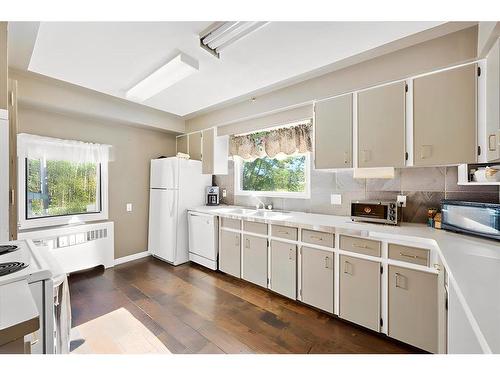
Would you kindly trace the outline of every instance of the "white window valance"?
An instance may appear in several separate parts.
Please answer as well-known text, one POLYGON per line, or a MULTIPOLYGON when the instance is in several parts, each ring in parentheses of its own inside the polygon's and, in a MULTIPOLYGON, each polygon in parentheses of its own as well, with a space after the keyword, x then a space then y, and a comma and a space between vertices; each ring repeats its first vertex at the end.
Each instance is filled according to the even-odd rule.
POLYGON ((280 154, 285 155, 301 154, 312 151, 312 122, 306 122, 290 126, 284 127, 272 130, 252 133, 244 135, 232 136, 230 140, 230 154, 234 156, 238 156, 244 159, 252 159, 265 157, 274 158, 280 154))
POLYGON ((111 145, 90 143, 73 140, 67 140, 22 133, 17 135, 18 147, 18 156, 21 158, 40 159, 55 160, 65 160, 78 163, 104 163, 110 161, 111 145))

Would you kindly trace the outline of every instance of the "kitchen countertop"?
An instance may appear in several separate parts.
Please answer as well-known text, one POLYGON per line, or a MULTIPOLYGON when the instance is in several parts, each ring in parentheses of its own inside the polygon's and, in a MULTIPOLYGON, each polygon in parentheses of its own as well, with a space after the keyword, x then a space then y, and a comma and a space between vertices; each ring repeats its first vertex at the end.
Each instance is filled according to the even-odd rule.
POLYGON ((417 242, 434 248, 438 252, 449 275, 449 281, 454 287, 471 325, 474 330, 484 352, 489 353, 500 353, 500 242, 431 228, 423 224, 411 224, 403 223, 399 226, 352 222, 349 217, 297 212, 284 212, 282 218, 266 218, 229 212, 235 209, 244 208, 237 206, 200 206, 189 210, 197 212, 245 220, 279 224, 332 232, 341 231, 360 236, 377 237, 381 239, 397 239, 417 242))

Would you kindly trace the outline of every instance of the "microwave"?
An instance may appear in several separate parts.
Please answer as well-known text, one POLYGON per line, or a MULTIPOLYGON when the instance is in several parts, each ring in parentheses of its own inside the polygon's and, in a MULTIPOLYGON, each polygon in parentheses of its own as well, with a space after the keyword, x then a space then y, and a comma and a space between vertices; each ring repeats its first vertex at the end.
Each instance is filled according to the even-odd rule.
POLYGON ((396 201, 351 201, 351 217, 352 221, 361 221, 378 223, 396 225, 398 224, 400 215, 398 205, 396 201))
POLYGON ((442 228, 447 230, 485 237, 497 240, 500 240, 500 204, 471 202, 450 200, 443 200, 441 204, 442 218, 442 228))

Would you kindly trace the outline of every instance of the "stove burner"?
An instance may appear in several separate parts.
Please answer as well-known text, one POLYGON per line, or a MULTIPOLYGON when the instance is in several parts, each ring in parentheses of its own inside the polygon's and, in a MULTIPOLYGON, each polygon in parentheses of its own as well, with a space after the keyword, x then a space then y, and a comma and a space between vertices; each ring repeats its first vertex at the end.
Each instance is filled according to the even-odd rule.
POLYGON ((2 276, 10 274, 16 272, 25 268, 29 265, 28 264, 21 262, 10 262, 6 263, 0 263, 0 276, 2 276))
POLYGON ((20 248, 16 245, 0 245, 0 255, 11 252, 18 250, 20 248))

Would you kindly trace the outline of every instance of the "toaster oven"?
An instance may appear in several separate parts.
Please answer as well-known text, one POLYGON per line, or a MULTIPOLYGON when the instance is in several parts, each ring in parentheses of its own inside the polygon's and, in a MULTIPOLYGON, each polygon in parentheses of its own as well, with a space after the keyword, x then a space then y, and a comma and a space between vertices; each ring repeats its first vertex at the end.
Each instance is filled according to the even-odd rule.
POLYGON ((361 221, 396 225, 398 224, 400 215, 398 205, 396 201, 353 201, 351 204, 351 217, 352 221, 361 221))

